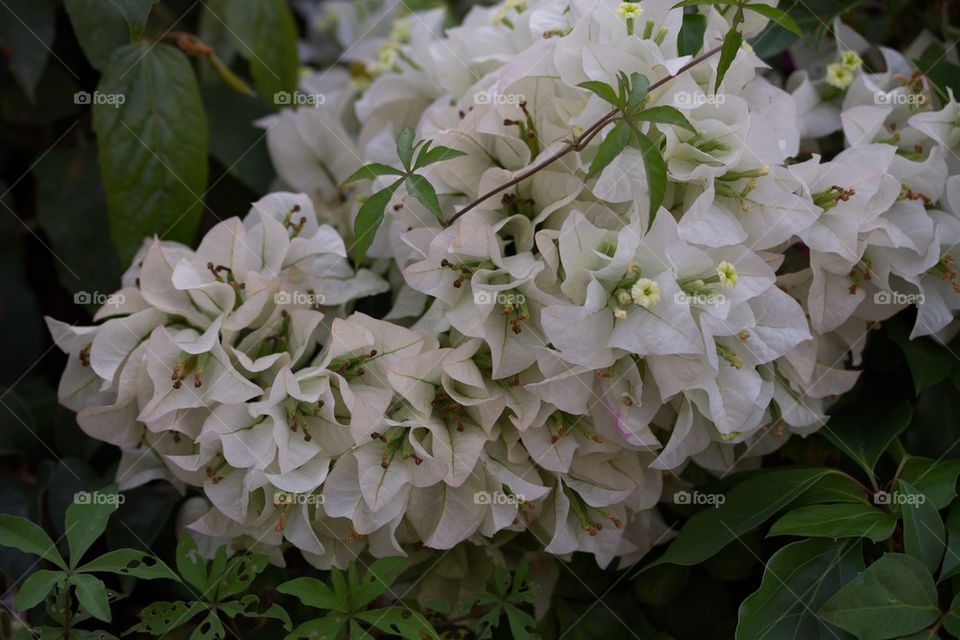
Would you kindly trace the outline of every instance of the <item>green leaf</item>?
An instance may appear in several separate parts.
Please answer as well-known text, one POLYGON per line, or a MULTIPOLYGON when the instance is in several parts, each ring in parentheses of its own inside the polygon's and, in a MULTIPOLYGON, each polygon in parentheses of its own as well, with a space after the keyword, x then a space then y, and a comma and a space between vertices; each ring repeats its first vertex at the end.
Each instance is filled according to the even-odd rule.
POLYGON ((14 605, 17 610, 22 612, 32 608, 44 600, 53 588, 65 580, 66 574, 61 571, 38 570, 25 580, 20 586, 15 599, 14 605))
POLYGON ((111 485, 102 489, 91 492, 83 492, 76 495, 66 511, 65 523, 70 559, 70 566, 75 567, 79 564, 83 556, 93 543, 103 534, 106 529, 109 518, 119 505, 119 499, 116 485, 111 485))
POLYGON ((357 608, 364 607, 377 598, 387 592, 394 582, 398 579, 406 564, 406 559, 402 557, 377 559, 366 568, 365 576, 361 579, 356 579, 354 574, 349 584, 352 600, 357 608))
POLYGON ((234 34, 237 52, 248 61, 256 89, 272 104, 280 105, 283 100, 277 95, 284 93, 291 94, 297 90, 299 67, 296 24, 290 8, 284 0, 231 0, 227 5, 225 21, 234 34))
POLYGON ((363 166, 341 183, 344 186, 363 180, 371 180, 379 176, 388 175, 401 176, 405 175, 403 171, 381 163, 371 163, 363 166))
POLYGON ((909 456, 904 464, 899 477, 908 482, 927 497, 938 510, 943 509, 950 505, 957 495, 956 488, 957 477, 960 473, 960 460, 952 459, 934 460, 927 458, 909 456))
POLYGON ((884 324, 886 331, 893 341, 897 343, 904 353, 913 378, 915 390, 918 396, 927 389, 946 379, 951 373, 955 359, 949 349, 926 337, 910 340, 910 328, 904 319, 897 317, 884 324))
POLYGON ((272 111, 262 98, 236 94, 236 90, 220 83, 207 82, 201 84, 201 94, 209 125, 209 154, 225 168, 228 174, 235 178, 257 194, 268 192, 275 175, 263 132, 252 124, 272 111))
POLYGON ((766 4, 757 3, 744 5, 744 9, 756 12, 768 18, 772 21, 801 37, 803 36, 803 32, 797 24, 786 11, 766 4))
POLYGON ((403 180, 397 181, 388 187, 373 194, 365 200, 359 211, 354 223, 354 242, 351 248, 353 254, 355 266, 360 268, 367 250, 372 243, 384 217, 384 211, 392 196, 403 180))
POLYGON ((409 194, 422 204, 439 219, 443 220, 443 215, 435 189, 426 178, 420 175, 415 174, 408 176, 405 180, 405 185, 409 194))
POLYGON ((629 89, 625 108, 626 112, 632 115, 635 110, 640 107, 647 95, 649 90, 649 81, 647 77, 637 72, 631 74, 628 85, 629 89))
POLYGON ((415 132, 412 128, 408 127, 401 131, 396 140, 396 150, 399 158, 403 166, 409 172, 411 169, 411 162, 413 157, 415 132))
POLYGON ((176 566, 179 573, 192 587, 201 592, 205 591, 208 586, 208 578, 206 562, 199 552, 195 540, 188 534, 181 537, 178 544, 176 554, 176 566))
POLYGON ((423 637, 426 637, 439 640, 439 636, 423 615, 404 606, 395 606, 387 608, 366 611, 355 614, 355 618, 363 621, 386 633, 411 640, 419 640, 423 637))
POLYGON ((332 639, 341 637, 340 635, 343 629, 351 619, 346 614, 338 613, 334 613, 323 618, 319 618, 305 622, 297 626, 291 633, 286 636, 285 640, 290 640, 302 638, 314 639, 327 638, 332 639))
POLYGON ((0 514, 0 546, 16 548, 21 551, 39 556, 55 564, 65 570, 67 565, 54 543, 44 531, 37 525, 23 517, 0 514))
POLYGON ((447 147, 443 146, 429 147, 429 142, 419 151, 413 168, 417 169, 431 165, 440 162, 467 155, 465 152, 447 147))
POLYGON ((955 637, 960 637, 960 592, 954 596, 949 609, 944 618, 944 628, 955 637))
POLYGON ((831 418, 821 433, 844 453, 858 463, 871 478, 877 461, 893 440, 909 425, 912 413, 909 405, 905 401, 894 405, 879 401, 870 403, 864 403, 845 409, 831 418))
POLYGON ((811 505, 790 511, 773 524, 769 532, 769 536, 788 535, 810 537, 844 538, 851 537, 865 537, 877 542, 887 539, 893 534, 898 520, 895 516, 868 505, 854 503, 847 504, 811 505))
POLYGON ((677 43, 679 55, 684 56, 697 54, 703 46, 703 39, 707 23, 706 15, 699 13, 684 13, 682 24, 679 34, 677 43))
POLYGON ((577 86, 590 91, 605 101, 614 106, 622 109, 625 107, 625 103, 621 101, 616 92, 609 84, 601 81, 589 81, 577 84, 577 86))
POLYGON ((249 618, 267 618, 279 620, 283 623, 285 629, 289 631, 292 627, 289 616, 285 610, 277 604, 272 605, 263 611, 259 611, 259 597, 253 594, 247 594, 240 600, 232 600, 218 603, 218 609, 230 618, 234 618, 238 616, 249 618))
POLYGON ((109 0, 110 4, 118 9, 128 25, 131 40, 138 40, 142 35, 149 15, 153 6, 158 0, 109 0))
POLYGON ((922 563, 912 557, 896 553, 888 553, 870 566, 831 597, 818 612, 821 618, 862 638, 885 640, 916 632, 932 624, 939 616, 937 591, 932 578, 922 563))
POLYGON ((266 556, 258 554, 242 554, 231 559, 226 569, 218 580, 217 599, 222 600, 243 591, 248 588, 253 581, 269 564, 269 560, 266 556))
POLYGON ((80 605, 85 611, 94 617, 105 622, 110 622, 111 616, 107 592, 104 583, 96 577, 85 574, 75 574, 69 577, 69 582, 74 586, 75 594, 80 605))
POLYGON ((939 566, 944 554, 946 535, 944 525, 933 503, 927 500, 927 497, 901 478, 896 484, 896 490, 905 501, 902 508, 904 539, 904 547, 907 554, 921 561, 932 574, 939 566))
POLYGON ((165 238, 191 244, 198 225, 207 178, 207 126, 198 88, 191 65, 183 53, 165 44, 150 45, 132 44, 115 51, 97 90, 109 96, 124 96, 123 105, 98 104, 93 107, 93 124, 98 137, 101 178, 106 192, 113 241, 123 263, 129 262, 147 236, 158 234, 165 238))
POLYGON ((955 96, 960 96, 960 66, 948 60, 946 49, 942 43, 936 42, 927 47, 922 56, 914 61, 919 69, 932 81, 943 97, 947 97, 947 89, 952 89, 955 96))
POLYGON ((729 5, 737 3, 739 0, 683 0, 672 6, 673 9, 691 6, 708 5, 729 5))
POLYGON ((345 613, 349 612, 349 604, 345 598, 338 597, 323 581, 314 578, 302 577, 283 583, 276 588, 278 592, 296 597, 306 606, 345 613))
POLYGON ((169 602, 165 601, 158 601, 145 606, 139 613, 140 622, 129 630, 128 634, 134 631, 144 632, 156 636, 161 636, 193 619, 196 615, 208 609, 207 605, 201 602, 192 602, 188 604, 182 601, 169 602))
POLYGON ((711 557, 739 536, 755 528, 777 513, 786 508, 805 492, 811 489, 824 478, 841 473, 831 469, 816 468, 812 469, 779 469, 761 473, 741 482, 729 491, 723 504, 718 507, 700 511, 690 518, 663 555, 645 568, 668 563, 684 565, 695 565, 711 557))
POLYGON ((940 582, 957 574, 960 570, 960 503, 955 503, 950 509, 948 513, 946 525, 947 535, 947 545, 939 576, 940 582))
POLYGON ((203 620, 199 624, 195 626, 189 640, 224 640, 227 636, 222 623, 214 610, 211 610, 203 620))
POLYGON ((697 133, 697 131, 685 116, 680 111, 673 107, 669 106, 657 106, 642 111, 630 117, 634 119, 648 122, 675 125, 685 129, 693 133, 697 133))
POLYGON ((591 163, 587 176, 588 179, 597 175, 607 166, 625 149, 631 138, 631 131, 629 125, 626 121, 621 119, 616 124, 603 140, 599 146, 597 153, 591 163))
POLYGON ((511 633, 512 638, 520 640, 535 640, 540 638, 540 635, 536 632, 537 624, 533 616, 529 613, 512 604, 504 604, 504 611, 506 614, 511 633))
POLYGON ((121 13, 111 4, 102 0, 64 0, 64 5, 79 43, 91 65, 100 72, 106 71, 112 53, 118 48, 130 42, 130 32, 128 24, 121 13))
POLYGON ((55 30, 54 19, 55 12, 52 0, 6 0, 0 4, 0 37, 6 48, 11 72, 31 102, 35 101, 35 90, 47 63, 53 43, 55 30))
POLYGON ((721 50, 721 54, 717 70, 717 76, 714 91, 718 92, 724 78, 740 49, 742 44, 742 34, 734 28, 728 32, 724 38, 721 50))
POLYGON ((644 165, 649 193, 649 212, 648 229, 652 226, 664 198, 667 182, 667 166, 658 149, 650 139, 644 134, 635 132, 644 160, 644 165))
POLYGON ((107 553, 93 560, 78 568, 78 572, 105 572, 145 579, 167 579, 179 582, 179 578, 162 560, 144 552, 133 549, 119 549, 107 553))
POLYGON ((809 539, 789 544, 776 552, 767 563, 760 587, 743 601, 739 609, 736 640, 794 640, 798 638, 840 638, 838 631, 818 618, 815 613, 837 590, 852 579, 864 566, 859 541, 846 540, 838 542, 820 539, 809 539))

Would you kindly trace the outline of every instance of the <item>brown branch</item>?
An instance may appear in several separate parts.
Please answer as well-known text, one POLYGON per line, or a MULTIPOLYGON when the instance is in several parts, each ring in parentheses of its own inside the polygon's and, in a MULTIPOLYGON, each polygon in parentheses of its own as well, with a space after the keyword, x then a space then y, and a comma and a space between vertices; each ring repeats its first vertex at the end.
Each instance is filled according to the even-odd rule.
MULTIPOLYGON (((448 220, 442 223, 443 227, 448 227, 465 214, 490 198, 516 185, 569 154, 574 152, 583 150, 596 135, 608 124, 617 118, 620 109, 613 109, 584 131, 576 142, 569 144, 562 149, 500 186, 482 195, 459 211, 448 220)), ((653 83, 649 88, 648 93, 653 91, 721 51, 721 47, 717 47, 691 60, 675 73, 653 83)))

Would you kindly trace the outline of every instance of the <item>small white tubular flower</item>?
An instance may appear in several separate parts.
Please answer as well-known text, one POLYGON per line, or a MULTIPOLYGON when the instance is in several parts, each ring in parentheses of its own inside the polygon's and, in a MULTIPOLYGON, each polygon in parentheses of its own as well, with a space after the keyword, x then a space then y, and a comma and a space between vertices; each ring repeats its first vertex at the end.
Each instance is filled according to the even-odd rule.
POLYGON ((643 9, 639 2, 624 1, 619 4, 617 8, 617 13, 624 19, 639 19, 643 13, 643 9))
POLYGON ((735 287, 738 282, 738 274, 734 265, 727 261, 723 261, 716 267, 716 272, 719 278, 720 284, 725 287, 735 287))
POLYGON ((831 63, 827 69, 827 83, 831 86, 841 90, 848 88, 854 80, 853 70, 849 67, 841 63, 831 63))
POLYGON ((654 280, 647 278, 640 278, 633 286, 630 293, 635 304, 647 309, 657 304, 661 298, 661 294, 659 286, 654 280))

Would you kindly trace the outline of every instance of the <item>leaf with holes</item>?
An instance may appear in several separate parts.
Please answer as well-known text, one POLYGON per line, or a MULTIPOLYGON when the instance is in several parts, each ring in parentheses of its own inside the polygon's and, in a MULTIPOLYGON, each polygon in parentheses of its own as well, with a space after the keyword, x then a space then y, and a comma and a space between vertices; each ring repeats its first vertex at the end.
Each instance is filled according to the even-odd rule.
POLYGON ((363 578, 359 578, 356 574, 355 566, 351 564, 348 573, 348 587, 350 591, 352 600, 357 607, 364 607, 371 602, 388 591, 394 582, 398 579, 406 564, 406 559, 402 557, 377 559, 367 567, 363 578))
POLYGON ((420 640, 424 638, 439 640, 440 637, 423 615, 413 610, 403 606, 395 606, 386 608, 356 613, 355 618, 361 620, 374 627, 388 634, 398 636, 410 640, 420 640))
POLYGON ((341 632, 348 624, 350 620, 348 615, 339 613, 335 613, 325 617, 312 620, 303 623, 299 625, 290 633, 286 636, 285 640, 291 640, 303 638, 309 639, 328 638, 339 638, 341 632))
POLYGON ((44 600, 56 585, 61 585, 65 582, 67 575, 61 571, 38 570, 34 573, 20 585, 14 603, 15 608, 22 612, 32 608, 44 600))
POLYGON ((176 556, 176 566, 179 573, 190 585, 201 592, 205 590, 208 584, 207 563, 200 553, 192 536, 188 534, 181 537, 177 547, 176 556))
POLYGON ((180 582, 179 577, 161 560, 149 554, 133 549, 122 549, 109 552, 93 560, 78 568, 78 572, 105 572, 145 579, 168 579, 180 582))
POLYGON ((163 635, 178 627, 187 623, 199 614, 209 608, 206 604, 199 602, 188 603, 181 601, 170 602, 162 601, 152 603, 144 607, 139 613, 140 622, 127 631, 127 635, 133 632, 148 633, 157 636, 163 635))
POLYGON ((218 580, 217 589, 217 599, 222 600, 245 590, 253 581, 269 564, 269 559, 263 555, 257 554, 253 555, 242 555, 232 558, 218 580))

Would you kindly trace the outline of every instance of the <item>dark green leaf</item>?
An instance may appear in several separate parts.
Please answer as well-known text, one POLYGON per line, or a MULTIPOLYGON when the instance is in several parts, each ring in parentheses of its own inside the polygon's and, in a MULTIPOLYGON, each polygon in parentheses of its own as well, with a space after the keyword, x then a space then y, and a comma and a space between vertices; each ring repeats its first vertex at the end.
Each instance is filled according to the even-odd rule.
POLYGON ((917 66, 938 89, 942 97, 947 97, 947 89, 952 89, 955 95, 960 95, 960 65, 949 61, 946 49, 942 43, 936 42, 929 45, 921 57, 915 61, 917 66))
POLYGON ((902 501, 902 510, 905 552, 923 562, 931 574, 937 570, 944 554, 946 535, 944 525, 933 503, 927 500, 927 497, 901 478, 896 484, 897 497, 902 501))
POLYGON ((278 592, 294 596, 300 600, 306 606, 345 613, 349 611, 349 603, 345 597, 339 597, 322 581, 314 578, 302 577, 283 583, 276 588, 278 592))
POLYGON ((430 624, 420 613, 403 606, 395 606, 387 608, 355 613, 355 617, 391 635, 396 635, 409 640, 419 640, 424 637, 440 640, 439 636, 430 624))
POLYGON ((672 6, 673 9, 691 6, 708 5, 727 5, 734 4, 739 0, 683 0, 672 6))
POLYGON ((54 587, 65 580, 66 574, 61 571, 38 570, 34 573, 21 584, 15 599, 14 605, 17 610, 22 612, 32 608, 44 600, 54 587))
POLYGON ((127 575, 143 579, 167 579, 180 582, 178 576, 160 559, 138 550, 130 549, 121 549, 111 551, 79 567, 78 572, 107 572, 122 575, 127 575))
POLYGON ((11 547, 27 553, 34 554, 54 563, 62 569, 66 569, 67 565, 53 542, 39 526, 23 517, 0 514, 0 546, 11 547))
POLYGON ((365 200, 360 209, 354 224, 354 242, 351 250, 356 268, 360 267, 365 256, 367 250, 372 243, 384 217, 384 211, 392 196, 403 180, 401 179, 384 189, 373 194, 365 200))
POLYGON ((70 567, 78 566, 83 556, 89 548, 105 531, 109 517, 118 507, 119 495, 115 484, 97 491, 78 493, 73 502, 67 509, 65 524, 70 557, 70 567))
POLYGON ((145 606, 139 613, 140 622, 128 632, 136 631, 148 633, 155 636, 161 636, 178 627, 187 623, 201 612, 207 610, 208 606, 201 602, 192 602, 188 604, 182 601, 171 602, 159 601, 145 606))
POLYGON ((789 512, 772 525, 769 536, 790 535, 808 537, 844 538, 849 537, 865 537, 877 542, 887 539, 892 535, 897 523, 897 517, 866 504, 852 503, 845 504, 813 505, 799 508, 789 512))
POLYGON ((6 0, 0 4, 0 38, 6 47, 10 68, 17 81, 32 102, 35 98, 35 90, 49 58, 54 36, 54 8, 51 0, 6 0))
POLYGON ((110 3, 103 0, 64 0, 64 4, 77 38, 91 65, 99 71, 104 72, 107 68, 112 53, 118 48, 130 42, 129 26, 121 13, 110 3))
POLYGON ((123 263, 129 261, 147 236, 158 234, 168 239, 191 243, 198 225, 207 178, 207 125, 193 69, 183 52, 163 44, 150 45, 132 44, 116 50, 97 90, 103 95, 125 97, 122 105, 94 104, 94 128, 98 135, 101 178, 106 192, 113 240, 123 263))
POLYGON ((628 85, 629 89, 626 104, 626 112, 632 115, 636 109, 640 107, 647 95, 649 90, 649 81, 646 76, 636 72, 631 74, 628 85))
POLYGON ((269 564, 269 560, 266 556, 257 554, 241 554, 230 559, 226 569, 218 581, 217 596, 218 600, 222 600, 245 590, 252 582, 269 564))
POLYGON ((679 56, 694 55, 699 52, 703 45, 703 39, 706 28, 707 20, 706 15, 699 13, 684 13, 682 25, 678 37, 677 43, 679 56))
POLYGON ((405 181, 405 185, 409 194, 422 204, 439 219, 443 219, 443 215, 435 189, 426 178, 420 175, 415 174, 407 177, 405 181))
POLYGON ((944 618, 944 628, 956 637, 960 637, 960 592, 954 596, 949 609, 944 618))
POLYGON ((379 176, 387 175, 400 176, 404 175, 404 172, 400 170, 381 163, 371 163, 363 166, 342 182, 343 187, 352 183, 364 180, 371 180, 379 176))
POLYGON ((93 576, 85 574, 76 574, 69 577, 70 583, 74 585, 74 591, 80 605, 87 613, 100 620, 107 622, 111 621, 111 615, 106 587, 102 581, 93 576))
POLYGON ((864 567, 859 541, 832 541, 820 539, 812 539, 792 543, 777 551, 768 562, 759 588, 740 605, 736 635, 736 640, 751 640, 762 638, 769 640, 786 640, 841 637, 837 630, 818 618, 815 612, 841 587, 852 579, 864 567))
POLYGON ((597 175, 607 166, 625 149, 631 138, 631 131, 629 125, 626 121, 621 119, 616 124, 603 140, 599 146, 597 153, 591 163, 587 176, 588 179, 597 175))
POLYGON ((733 27, 726 35, 723 42, 721 50, 721 54, 717 70, 717 76, 714 91, 718 92, 724 78, 740 49, 742 44, 742 34, 733 27))
POLYGON ((509 603, 504 605, 504 610, 506 614, 511 633, 512 638, 520 640, 538 640, 541 636, 536 632, 537 626, 536 621, 531 614, 509 603))
POLYGON ((652 225, 664 198, 667 182, 667 166, 658 149, 650 139, 645 135, 637 133, 636 137, 644 159, 644 165, 649 193, 649 211, 648 230, 652 225))
POLYGON ((896 553, 888 553, 870 566, 831 597, 818 612, 821 618, 852 633, 861 638, 884 640, 916 632, 933 623, 939 616, 937 591, 932 578, 922 563, 912 557, 896 553))
POLYGON ((396 140, 396 150, 403 167, 410 171, 414 148, 414 143, 415 133, 412 128, 408 127, 401 131, 396 140))
POLYGON ((406 564, 406 559, 402 557, 378 559, 369 565, 362 579, 351 580, 349 584, 352 599, 356 607, 364 607, 377 598, 387 592, 392 584, 397 580, 406 564))
POLYGON ((227 3, 226 22, 236 38, 236 51, 248 61, 255 85, 260 93, 272 104, 282 106, 283 99, 278 94, 293 94, 297 88, 299 68, 296 25, 290 8, 284 0, 232 0, 227 3))
POLYGON ((335 613, 325 617, 308 621, 297 626, 286 638, 286 640, 305 638, 312 640, 322 638, 339 638, 342 631, 350 619, 346 614, 339 613, 335 613))
POLYGON ((614 89, 607 83, 600 81, 588 81, 578 84, 578 86, 590 91, 608 103, 621 109, 625 107, 625 103, 621 101, 614 89))
POLYGON ((878 402, 864 403, 845 409, 832 418, 821 433, 856 462, 872 477, 874 468, 879 458, 891 443, 910 423, 911 413, 909 405, 904 402, 893 405, 878 400, 878 402))
POLYGON ((227 635, 222 623, 217 615, 215 611, 211 610, 201 622, 193 628, 193 632, 190 636, 190 640, 225 640, 227 635))
POLYGON ((957 477, 960 473, 960 460, 952 459, 935 460, 910 456, 905 463, 899 477, 908 482, 924 495, 938 510, 947 508, 957 495, 956 488, 957 477))
POLYGON ((109 0, 109 2, 119 10, 127 23, 130 33, 130 40, 138 40, 142 35, 151 10, 157 0, 109 0))
POLYGON ((777 24, 789 30, 798 36, 802 37, 803 33, 801 29, 786 11, 766 4, 758 3, 745 5, 744 9, 756 12, 768 18, 777 24))
POLYGON ((956 503, 949 510, 946 524, 947 536, 947 545, 939 577, 940 582, 957 574, 960 570, 960 503, 956 503))
POLYGON ((220 83, 206 83, 201 88, 203 102, 208 116, 209 134, 209 154, 223 166, 227 173, 234 177, 256 194, 268 192, 275 173, 266 145, 264 132, 252 123, 270 112, 270 108, 262 99, 238 94, 235 90, 220 83))
POLYGON ((179 541, 176 553, 176 566, 179 573, 188 583, 198 591, 202 592, 206 590, 208 585, 208 578, 206 562, 199 552, 195 540, 189 535, 183 535, 179 541))
POLYGON ((642 111, 630 117, 637 120, 655 123, 668 124, 678 126, 696 134, 696 130, 686 117, 676 108, 669 106, 657 106, 642 111))
POLYGON ((823 478, 840 473, 831 469, 779 469, 759 474, 736 485, 727 495, 723 504, 697 513, 689 519, 663 555, 648 567, 669 563, 689 566, 700 563, 715 554, 739 536, 755 528, 774 515, 786 508, 801 495, 812 488, 823 478))

